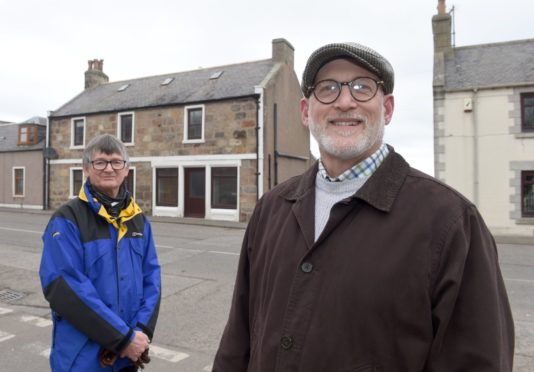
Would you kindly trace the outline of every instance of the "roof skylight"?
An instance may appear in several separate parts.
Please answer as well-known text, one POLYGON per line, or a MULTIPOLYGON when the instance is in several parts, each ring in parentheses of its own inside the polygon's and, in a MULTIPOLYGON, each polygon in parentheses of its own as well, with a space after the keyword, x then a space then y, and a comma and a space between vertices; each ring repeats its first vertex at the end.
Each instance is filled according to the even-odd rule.
POLYGON ((119 92, 121 92, 127 89, 130 85, 131 84, 125 84, 123 85, 116 90, 119 92))
POLYGON ((210 76, 210 80, 218 79, 224 72, 224 71, 220 70, 222 71, 217 71, 210 76))
POLYGON ((173 77, 168 77, 170 78, 166 78, 161 84, 161 86, 165 86, 170 84, 174 79, 173 77))

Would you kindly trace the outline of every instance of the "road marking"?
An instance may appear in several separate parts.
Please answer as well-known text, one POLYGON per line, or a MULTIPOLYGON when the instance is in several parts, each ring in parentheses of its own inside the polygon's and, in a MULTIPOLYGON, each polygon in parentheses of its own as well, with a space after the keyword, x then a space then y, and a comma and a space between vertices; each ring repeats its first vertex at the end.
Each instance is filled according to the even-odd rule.
POLYGON ((38 341, 23 345, 22 347, 23 349, 32 353, 35 354, 39 355, 46 358, 49 358, 51 350, 49 344, 38 341))
POLYGON ((4 308, 0 308, 0 315, 2 315, 7 314, 13 312, 13 310, 12 309, 4 308))
POLYGON ((17 229, 13 228, 3 227, 0 226, 0 229, 3 230, 13 231, 22 232, 37 234, 41 234, 44 232, 40 231, 27 230, 21 229, 17 229))
POLYGON ((189 357, 188 354, 171 350, 161 347, 153 345, 150 345, 150 355, 155 357, 161 359, 174 363, 178 362, 189 357))
POLYGON ((504 278, 505 281, 524 282, 522 283, 534 283, 534 280, 522 279, 508 278, 504 278))
POLYGON ((178 249, 182 251, 190 252, 195 253, 208 253, 226 255, 239 256, 240 254, 241 253, 229 252, 221 251, 207 250, 195 249, 179 248, 171 246, 163 245, 157 245, 157 247, 171 249, 178 249))
POLYGON ((23 322, 32 324, 38 327, 47 327, 52 325, 52 321, 48 319, 40 317, 29 315, 22 315, 19 319, 23 322))
POLYGON ((14 337, 16 336, 12 334, 11 334, 1 331, 0 332, 0 342, 2 342, 10 339, 14 337))
POLYGON ((48 358, 50 357, 51 349, 52 348, 46 348, 46 349, 40 352, 39 355, 44 356, 42 357, 48 358))
POLYGON ((208 251, 209 253, 218 254, 227 255, 238 256, 241 254, 239 253, 231 252, 215 251, 208 251))

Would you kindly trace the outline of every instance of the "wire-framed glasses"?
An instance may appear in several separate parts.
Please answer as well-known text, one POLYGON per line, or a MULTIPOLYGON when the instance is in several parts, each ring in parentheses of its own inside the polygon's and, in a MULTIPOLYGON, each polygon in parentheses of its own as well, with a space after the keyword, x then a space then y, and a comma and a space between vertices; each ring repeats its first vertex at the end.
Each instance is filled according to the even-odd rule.
POLYGON ((348 86, 351 96, 357 101, 362 102, 366 102, 372 99, 377 93, 379 86, 383 85, 383 81, 378 81, 370 77, 357 77, 351 81, 345 82, 337 82, 339 81, 329 79, 320 81, 309 89, 312 90, 315 97, 318 101, 324 104, 330 104, 337 100, 340 95, 343 86, 348 86))
POLYGON ((95 170, 97 170, 101 171, 105 169, 106 169, 107 165, 110 164, 113 170, 120 170, 124 169, 126 165, 126 161, 124 160, 109 160, 111 161, 103 160, 93 160, 95 161, 91 161, 91 164, 95 170))

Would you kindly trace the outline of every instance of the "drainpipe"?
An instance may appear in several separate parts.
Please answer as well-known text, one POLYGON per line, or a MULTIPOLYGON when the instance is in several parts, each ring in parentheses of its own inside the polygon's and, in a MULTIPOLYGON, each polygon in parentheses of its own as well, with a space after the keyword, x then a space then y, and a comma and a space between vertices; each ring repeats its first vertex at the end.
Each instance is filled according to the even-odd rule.
POLYGON ((273 118, 274 140, 273 138, 274 146, 274 186, 278 185, 278 134, 278 127, 277 104, 275 103, 273 107, 273 118))
POLYGON ((48 211, 49 205, 49 194, 48 196, 49 190, 49 160, 48 151, 50 144, 50 139, 49 135, 50 127, 50 116, 52 112, 48 110, 47 115, 45 138, 45 146, 43 150, 43 164, 44 170, 43 168, 44 173, 43 182, 43 209, 48 211))
POLYGON ((479 207, 479 145, 477 111, 477 95, 478 89, 474 87, 473 91, 472 104, 473 130, 473 171, 474 175, 473 182, 473 201, 476 206, 479 207))
POLYGON ((256 166, 256 175, 257 193, 256 197, 258 201, 260 197, 263 194, 263 172, 264 148, 263 137, 264 112, 263 108, 264 104, 264 89, 260 86, 255 86, 255 93, 257 94, 256 107, 256 166))

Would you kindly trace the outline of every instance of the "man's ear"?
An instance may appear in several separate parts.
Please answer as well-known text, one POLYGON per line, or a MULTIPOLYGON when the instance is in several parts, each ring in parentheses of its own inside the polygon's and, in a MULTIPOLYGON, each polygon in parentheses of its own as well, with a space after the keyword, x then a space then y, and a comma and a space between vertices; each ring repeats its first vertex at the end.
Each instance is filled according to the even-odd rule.
POLYGON ((384 97, 384 101, 383 103, 384 109, 384 113, 385 125, 389 124, 392 119, 393 114, 394 110, 394 96, 390 94, 384 97))
POLYGON ((300 107, 302 124, 306 127, 308 127, 308 121, 309 103, 309 99, 305 98, 302 98, 300 101, 300 107))

